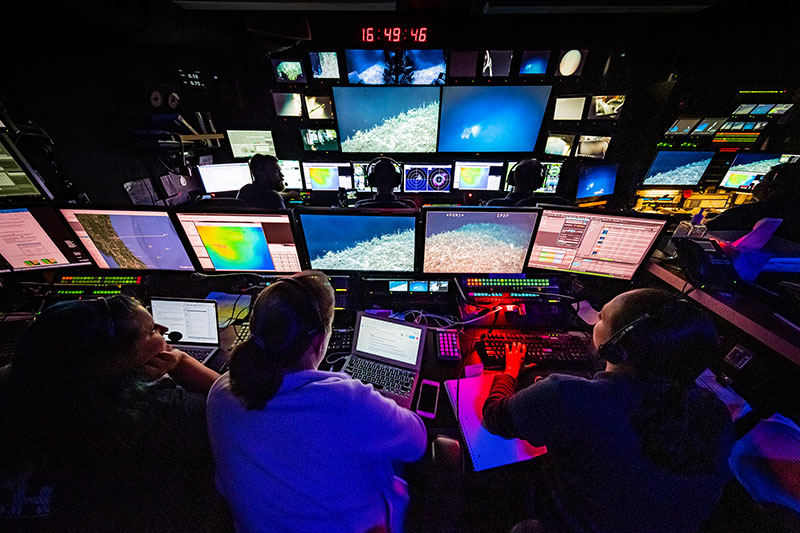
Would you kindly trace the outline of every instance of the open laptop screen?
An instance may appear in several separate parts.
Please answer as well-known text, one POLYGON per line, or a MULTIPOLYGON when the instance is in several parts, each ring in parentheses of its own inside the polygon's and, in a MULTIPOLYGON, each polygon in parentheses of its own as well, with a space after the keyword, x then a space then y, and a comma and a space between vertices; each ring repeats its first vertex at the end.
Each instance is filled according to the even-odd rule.
POLYGON ((364 315, 360 315, 356 327, 356 333, 355 352, 363 355, 379 357, 387 361, 399 363, 404 365, 415 366, 424 347, 424 327, 401 323, 397 321, 364 315))
POLYGON ((219 343, 219 335, 218 328, 216 302, 212 300, 200 300, 160 299, 152 298, 151 303, 151 312, 155 322, 168 328, 170 332, 176 331, 182 333, 182 338, 175 344, 202 344, 215 345, 219 343))

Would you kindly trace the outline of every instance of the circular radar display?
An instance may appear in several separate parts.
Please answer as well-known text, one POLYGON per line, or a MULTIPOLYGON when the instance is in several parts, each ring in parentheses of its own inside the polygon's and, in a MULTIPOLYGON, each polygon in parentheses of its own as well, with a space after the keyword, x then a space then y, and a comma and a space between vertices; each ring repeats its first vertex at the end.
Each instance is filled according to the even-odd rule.
POLYGON ((408 171, 405 182, 405 189, 408 191, 423 191, 427 190, 428 177, 427 176, 424 169, 418 168, 413 168, 408 171))
POLYGON ((450 182, 450 173, 445 169, 436 168, 430 170, 428 178, 430 190, 437 191, 445 191, 449 190, 450 182))

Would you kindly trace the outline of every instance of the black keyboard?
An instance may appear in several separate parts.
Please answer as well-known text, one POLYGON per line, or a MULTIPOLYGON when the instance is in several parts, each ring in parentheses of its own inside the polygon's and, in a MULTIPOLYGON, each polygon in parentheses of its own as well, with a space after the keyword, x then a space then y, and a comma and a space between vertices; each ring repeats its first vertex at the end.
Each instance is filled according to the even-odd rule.
POLYGON ((535 363, 539 367, 545 368, 560 367, 568 368, 589 366, 595 358, 595 352, 590 334, 576 331, 564 332, 540 331, 512 332, 500 331, 482 335, 475 347, 486 369, 503 369, 505 364, 505 346, 514 342, 520 342, 526 345, 527 349, 525 360, 525 364, 535 363))
POLYGON ((411 396, 415 376, 415 372, 384 364, 379 362, 358 357, 349 357, 342 371, 365 383, 371 383, 378 390, 391 393, 406 398, 411 396))

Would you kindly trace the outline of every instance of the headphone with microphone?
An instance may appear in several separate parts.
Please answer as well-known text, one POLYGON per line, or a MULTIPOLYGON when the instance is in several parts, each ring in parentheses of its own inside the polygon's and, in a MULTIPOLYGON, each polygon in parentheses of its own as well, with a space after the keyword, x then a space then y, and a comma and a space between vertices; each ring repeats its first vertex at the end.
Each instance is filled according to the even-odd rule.
MULTIPOLYGON (((517 168, 522 164, 528 161, 535 161, 539 164, 540 168, 540 178, 544 183, 545 175, 545 167, 538 160, 534 159, 526 159, 516 162, 507 173, 507 185, 516 187, 516 179, 515 179, 517 168)), ((535 188, 538 186, 534 186, 534 190, 535 188)))
MULTIPOLYGON (((319 334, 325 327, 325 321, 323 315, 316 298, 308 286, 295 277, 281 277, 271 285, 273 286, 278 283, 284 283, 288 284, 302 292, 309 305, 314 309, 314 313, 320 325, 311 328, 302 334, 312 336, 319 334)), ((264 341, 256 334, 251 329, 251 334, 250 338, 259 346, 264 347, 264 341)), ((259 298, 265 293, 262 292, 259 298)))
POLYGON ((392 165, 392 174, 393 178, 392 183, 392 189, 399 187, 401 183, 402 177, 401 173, 396 170, 400 165, 397 161, 389 157, 384 156, 380 156, 371 160, 367 165, 365 171, 367 185, 373 188, 377 188, 373 174, 377 164, 382 161, 389 161, 392 165))

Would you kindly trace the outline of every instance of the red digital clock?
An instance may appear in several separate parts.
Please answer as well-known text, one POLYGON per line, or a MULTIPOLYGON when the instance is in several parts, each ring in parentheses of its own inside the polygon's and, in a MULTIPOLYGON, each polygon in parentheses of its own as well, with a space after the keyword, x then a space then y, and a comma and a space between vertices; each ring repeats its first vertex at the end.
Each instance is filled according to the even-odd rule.
POLYGON ((423 43, 427 41, 429 28, 425 26, 401 27, 403 26, 361 26, 361 42, 365 43, 382 42, 386 42, 399 43, 404 42, 423 43))

